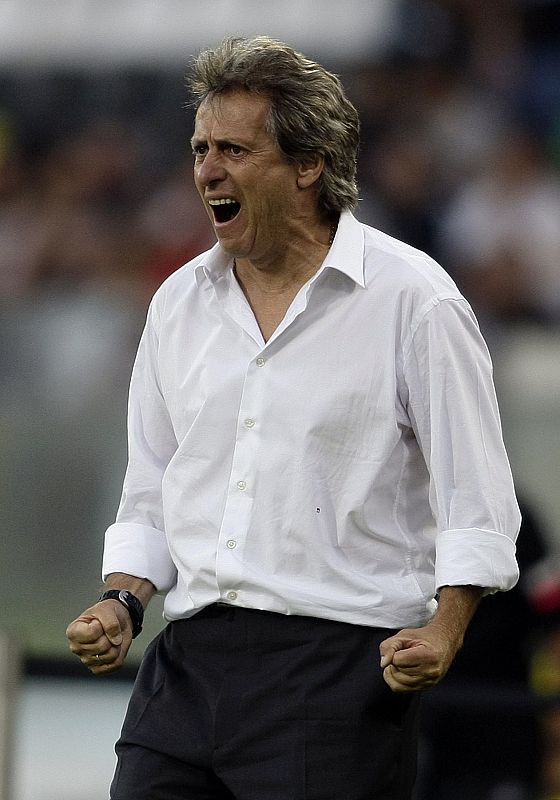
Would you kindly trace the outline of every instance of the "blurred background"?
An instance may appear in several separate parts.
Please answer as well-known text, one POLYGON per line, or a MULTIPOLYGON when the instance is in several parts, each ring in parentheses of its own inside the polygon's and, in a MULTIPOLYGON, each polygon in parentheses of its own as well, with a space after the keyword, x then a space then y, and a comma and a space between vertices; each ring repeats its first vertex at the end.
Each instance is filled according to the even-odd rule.
POLYGON ((358 218, 434 255, 451 274, 474 307, 493 356, 505 436, 525 520, 519 547, 523 576, 516 590, 484 602, 454 669, 443 684, 426 696, 417 800, 549 800, 560 797, 560 87, 560 1, 551 0, 209 0, 204 4, 179 0, 0 0, 0 648, 0 758, 5 800, 95 800, 106 795, 114 763, 112 751, 142 648, 162 625, 160 601, 150 606, 145 635, 135 643, 129 667, 112 679, 94 679, 66 651, 65 627, 99 595, 103 531, 113 520, 126 461, 126 395, 131 366, 150 296, 169 273, 214 242, 210 226, 192 187, 189 140, 193 121, 183 81, 189 61, 201 46, 216 44, 224 35, 266 34, 284 39, 339 74, 362 119, 358 218))

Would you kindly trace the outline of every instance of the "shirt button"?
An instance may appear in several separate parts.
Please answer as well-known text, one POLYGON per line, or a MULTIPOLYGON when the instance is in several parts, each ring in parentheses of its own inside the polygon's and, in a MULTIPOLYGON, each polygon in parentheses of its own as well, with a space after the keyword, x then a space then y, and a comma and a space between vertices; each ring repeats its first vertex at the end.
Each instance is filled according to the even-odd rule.
POLYGON ((263 357, 258 357, 256 360, 256 365, 259 367, 261 367, 265 365, 266 361, 267 360, 263 357))
POLYGON ((227 540, 226 544, 229 549, 233 549, 237 546, 237 542, 235 540, 229 539, 231 540, 227 540))
POLYGON ((237 483, 237 488, 242 491, 245 490, 247 485, 245 481, 243 480, 239 480, 237 483))
POLYGON ((244 423, 247 428, 251 428, 254 427, 255 423, 254 419, 248 418, 246 419, 245 419, 244 423))
POLYGON ((237 596, 237 592, 233 591, 229 591, 226 595, 227 600, 232 601, 232 602, 236 600, 238 595, 237 596))

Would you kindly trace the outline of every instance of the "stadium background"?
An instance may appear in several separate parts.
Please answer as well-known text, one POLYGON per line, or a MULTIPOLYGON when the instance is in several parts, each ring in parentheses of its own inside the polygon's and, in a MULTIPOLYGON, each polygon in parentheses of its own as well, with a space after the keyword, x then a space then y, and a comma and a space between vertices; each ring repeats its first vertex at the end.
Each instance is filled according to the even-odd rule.
MULTIPOLYGON (((189 146, 192 116, 185 104, 184 74, 190 57, 202 46, 216 43, 224 35, 265 33, 284 39, 340 74, 362 118, 359 218, 435 255, 458 282, 476 310, 493 355, 506 441, 520 494, 541 544, 519 589, 531 612, 517 631, 528 669, 512 678, 513 695, 471 694, 453 686, 434 703, 433 718, 449 726, 448 709, 463 710, 474 731, 506 706, 500 725, 521 731, 512 764, 548 724, 533 765, 506 780, 481 765, 481 784, 436 787, 428 766, 418 791, 431 798, 522 800, 536 795, 542 763, 552 772, 555 697, 560 687, 560 660, 554 660, 557 631, 555 596, 560 570, 560 70, 560 3, 549 0, 383 0, 251 2, 247 0, 176 1, 3 0, 0 6, 0 630, 19 646, 24 672, 18 693, 11 788, 14 800, 92 800, 102 792, 132 672, 150 635, 162 625, 158 599, 149 610, 146 635, 136 643, 128 672, 107 684, 88 682, 66 652, 65 627, 98 593, 102 535, 114 515, 126 458, 125 408, 129 373, 148 300, 166 274, 212 243, 210 226, 191 187, 189 146), (97 757, 82 765, 84 708, 88 708, 88 730, 94 727, 97 757), (90 776, 83 787, 57 767, 74 752, 71 772, 90 776)), ((436 763, 438 742, 428 734, 423 763, 436 763)), ((462 687, 477 692, 466 667, 462 687)), ((481 660, 505 657, 481 652, 481 660)))

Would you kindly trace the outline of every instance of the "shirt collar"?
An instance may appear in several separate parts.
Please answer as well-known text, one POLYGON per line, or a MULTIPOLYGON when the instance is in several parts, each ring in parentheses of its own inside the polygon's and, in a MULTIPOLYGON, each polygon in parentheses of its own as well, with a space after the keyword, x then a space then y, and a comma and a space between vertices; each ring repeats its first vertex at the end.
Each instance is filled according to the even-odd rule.
POLYGON ((198 286, 200 287, 204 281, 205 276, 212 284, 225 276, 227 269, 233 265, 233 258, 224 252, 218 242, 211 249, 205 252, 199 257, 195 267, 195 279, 198 286))
POLYGON ((337 231, 332 245, 323 264, 322 269, 330 268, 340 271, 349 277, 361 287, 365 287, 364 266, 364 235, 362 226, 350 211, 343 211, 340 216, 337 231))
MULTIPOLYGON (((343 211, 340 216, 338 227, 333 243, 319 271, 321 272, 328 268, 334 269, 343 273, 349 277, 360 286, 365 287, 364 268, 364 239, 362 227, 350 211, 343 211)), ((212 248, 201 255, 195 267, 195 277, 198 287, 203 281, 204 276, 214 283, 223 277, 232 264, 232 258, 222 250, 217 242, 212 248)))

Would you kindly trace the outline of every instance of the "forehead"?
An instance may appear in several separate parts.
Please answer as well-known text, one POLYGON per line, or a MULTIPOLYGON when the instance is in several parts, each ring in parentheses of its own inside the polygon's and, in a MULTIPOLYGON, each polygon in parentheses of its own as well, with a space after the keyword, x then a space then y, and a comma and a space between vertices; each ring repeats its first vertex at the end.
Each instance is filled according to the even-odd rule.
POLYGON ((241 90, 221 94, 208 96, 201 104, 196 115, 194 136, 199 137, 220 139, 243 138, 243 140, 264 137, 271 138, 266 129, 266 124, 270 108, 270 102, 267 97, 241 90))

